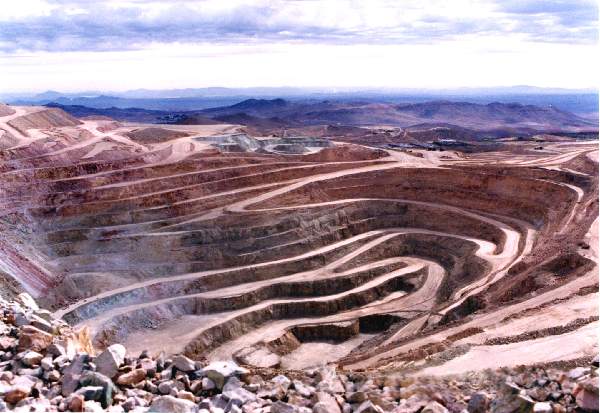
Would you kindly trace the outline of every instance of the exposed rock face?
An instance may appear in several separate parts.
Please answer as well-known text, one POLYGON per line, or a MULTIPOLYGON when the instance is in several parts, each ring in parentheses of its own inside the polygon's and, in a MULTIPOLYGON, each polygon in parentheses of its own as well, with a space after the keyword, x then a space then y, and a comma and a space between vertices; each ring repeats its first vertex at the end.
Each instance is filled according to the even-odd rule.
POLYGON ((81 122, 72 116, 60 109, 56 108, 42 108, 42 109, 16 118, 10 121, 9 124, 22 132, 24 132, 32 128, 46 128, 66 126, 75 126, 81 124, 81 122))
MULTIPOLYGON (((103 118, 84 119, 82 124, 73 124, 56 109, 44 114, 33 108, 14 108, 23 112, 0 117, 0 124, 17 142, 2 153, 0 190, 6 201, 0 205, 1 260, 11 276, 42 296, 70 324, 89 327, 92 340, 99 350, 121 342, 136 354, 144 349, 213 360, 229 358, 258 367, 317 367, 317 353, 326 363, 335 361, 349 369, 378 367, 387 362, 423 368, 425 356, 465 353, 469 345, 498 345, 507 338, 490 330, 503 321, 487 316, 498 306, 510 306, 512 315, 521 315, 520 301, 527 300, 529 309, 554 302, 553 293, 594 270, 593 241, 584 237, 597 212, 597 177, 590 145, 551 144, 546 152, 535 151, 526 144, 501 146, 502 151, 472 154, 395 151, 335 143, 328 139, 313 137, 254 137, 242 132, 214 134, 218 126, 208 136, 177 126, 160 128, 120 125, 103 118), (421 338, 437 329, 448 331, 431 343, 421 338), (458 330, 451 325, 466 323, 472 316, 474 325, 458 330), (28 121, 32 129, 9 126, 28 121), (547 293, 544 303, 532 302, 542 293, 547 293), (239 153, 226 152, 230 145, 238 146, 239 153), (481 335, 469 334, 479 327, 481 335)), ((568 315, 563 333, 588 334, 584 324, 595 323, 588 309, 582 321, 568 315)), ((39 314, 27 319, 19 314, 18 321, 53 335, 52 326, 39 314)), ((514 342, 554 332, 536 330, 534 319, 514 342)), ((99 370, 115 380, 117 356, 112 367, 102 365, 99 370)), ((579 355, 590 353, 590 345, 575 352, 579 355)), ((588 275, 583 289, 595 284, 588 275)), ((561 297, 574 292, 557 292, 561 297)))
POLYGON ((113 404, 129 411, 148 408, 156 396, 169 396, 194 403, 201 409, 230 411, 259 409, 303 409, 408 411, 545 409, 575 406, 593 408, 595 370, 586 363, 597 351, 597 256, 598 176, 594 144, 556 142, 539 151, 527 143, 496 144, 502 150, 470 154, 396 151, 335 144, 326 139, 254 138, 245 134, 176 136, 166 142, 143 145, 127 136, 130 127, 102 119, 86 119, 82 125, 56 111, 14 107, 15 112, 0 117, 0 217, 0 287, 16 301, 5 305, 0 343, 0 368, 12 408, 27 409, 32 401, 65 409, 92 410, 113 404), (568 385, 535 370, 531 373, 554 384, 532 384, 525 379, 489 388, 454 389, 462 398, 446 396, 438 382, 399 383, 377 376, 379 371, 440 375, 558 361, 584 368, 569 372, 568 385), (8 278, 42 298, 55 312, 43 311, 8 278), (296 369, 315 368, 314 374, 292 372, 296 369), (17 382, 27 376, 33 384, 17 382))

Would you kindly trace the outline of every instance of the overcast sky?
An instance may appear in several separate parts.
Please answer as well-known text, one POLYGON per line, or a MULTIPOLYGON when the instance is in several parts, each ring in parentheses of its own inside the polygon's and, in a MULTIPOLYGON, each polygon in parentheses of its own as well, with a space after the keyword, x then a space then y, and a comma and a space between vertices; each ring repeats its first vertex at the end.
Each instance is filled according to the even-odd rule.
POLYGON ((0 9, 0 92, 58 90, 64 91, 95 90, 157 89, 216 86, 237 87, 262 86, 393 87, 435 88, 525 85, 575 88, 596 87, 598 79, 598 6, 595 1, 553 0, 398 0, 248 1, 228 0, 186 1, 11 0, 2 2, 0 9))

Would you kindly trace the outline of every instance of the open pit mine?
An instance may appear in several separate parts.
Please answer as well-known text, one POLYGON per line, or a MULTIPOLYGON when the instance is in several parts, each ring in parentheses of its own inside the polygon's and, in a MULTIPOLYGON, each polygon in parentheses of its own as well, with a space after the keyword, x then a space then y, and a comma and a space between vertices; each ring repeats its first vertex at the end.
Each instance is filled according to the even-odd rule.
MULTIPOLYGON (((413 379, 532 365, 556 367, 589 366, 598 352, 598 143, 565 138, 546 143, 507 141, 490 151, 474 152, 386 149, 318 137, 253 137, 235 124, 163 125, 121 123, 102 116, 76 118, 57 108, 0 105, 0 281, 5 302, 18 296, 25 307, 31 295, 51 321, 87 338, 89 356, 123 345, 127 352, 109 377, 124 388, 165 395, 152 411, 197 411, 205 380, 188 374, 186 387, 163 392, 161 381, 146 370, 137 380, 138 360, 169 359, 178 374, 223 361, 246 372, 270 371, 299 376, 317 368, 305 390, 300 382, 284 388, 295 396, 258 397, 269 401, 245 411, 419 411, 436 412, 466 409, 469 398, 408 409, 403 393, 382 399, 359 393, 361 376, 402 373, 413 379), (324 380, 341 382, 342 390, 331 400, 317 390, 324 380), (176 400, 191 401, 193 405, 175 406, 176 400), (203 380, 194 391, 189 381, 203 380), (296 401, 304 394, 307 404, 296 401)), ((19 352, 2 340, 0 381, 10 383, 8 356, 19 352)), ((55 409, 83 408, 67 393, 53 405, 55 409)), ((20 326, 17 309, 6 304, 4 325, 20 326)), ((204 406, 208 410, 238 411, 246 402, 238 404, 204 406)), ((149 405, 123 398, 127 411, 149 405)), ((81 403, 101 398, 88 392, 81 392, 81 403)), ((248 392, 253 383, 237 381, 238 390, 248 392)), ((22 326, 20 338, 41 326, 22 326)), ((585 367, 588 382, 599 379, 585 367)), ((219 390, 225 385, 206 372, 219 390)), ((67 375, 56 381, 65 385, 67 375)))

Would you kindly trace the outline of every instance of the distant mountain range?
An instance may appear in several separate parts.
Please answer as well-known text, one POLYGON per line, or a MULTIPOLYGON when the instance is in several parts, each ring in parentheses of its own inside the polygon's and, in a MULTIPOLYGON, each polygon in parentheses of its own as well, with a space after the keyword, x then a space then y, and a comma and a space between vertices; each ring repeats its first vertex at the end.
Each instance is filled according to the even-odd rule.
POLYGON ((446 100, 485 104, 495 102, 543 106, 551 106, 593 118, 598 117, 598 94, 596 90, 588 89, 578 89, 540 88, 528 86, 514 86, 495 88, 465 88, 430 90, 426 89, 338 88, 293 88, 289 87, 271 88, 258 87, 252 88, 226 88, 220 87, 159 90, 138 89, 122 92, 108 92, 88 91, 73 93, 68 93, 52 90, 36 94, 0 94, 0 101, 15 104, 42 105, 50 103, 57 103, 63 105, 79 105, 94 108, 137 108, 153 110, 178 111, 191 111, 230 105, 252 98, 265 99, 282 98, 289 101, 319 102, 325 100, 345 102, 360 101, 369 102, 406 103, 421 103, 437 100, 446 100))
MULTIPOLYGON (((488 133, 493 136, 559 131, 568 132, 597 131, 598 126, 597 122, 551 106, 542 107, 533 105, 494 102, 486 104, 448 101, 435 101, 416 103, 399 103, 360 101, 292 101, 279 98, 273 99, 258 99, 252 98, 230 105, 193 111, 176 111, 152 110, 137 108, 114 108, 103 109, 72 105, 64 105, 53 103, 47 106, 60 107, 75 116, 104 115, 118 120, 160 123, 191 124, 225 123, 240 124, 266 132, 284 128, 301 127, 320 125, 349 126, 389 126, 405 128, 425 125, 429 128, 440 127, 455 127, 467 130, 488 133)), ((480 133, 473 135, 484 136, 480 133)))

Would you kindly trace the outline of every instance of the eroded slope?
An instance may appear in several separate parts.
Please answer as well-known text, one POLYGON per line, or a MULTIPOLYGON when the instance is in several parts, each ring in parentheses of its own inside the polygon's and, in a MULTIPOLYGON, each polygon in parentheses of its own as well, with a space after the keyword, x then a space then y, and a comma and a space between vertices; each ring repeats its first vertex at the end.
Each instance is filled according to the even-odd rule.
POLYGON ((230 357, 247 364, 303 368, 326 361, 337 362, 345 368, 413 369, 440 375, 461 365, 483 369, 490 353, 502 349, 505 357, 492 358, 497 365, 584 359, 598 350, 593 335, 597 320, 597 144, 556 142, 537 152, 525 144, 503 146, 503 151, 472 155, 386 151, 346 145, 322 149, 318 140, 293 141, 309 150, 281 152, 270 143, 222 133, 236 131, 231 125, 178 127, 154 139, 150 129, 98 119, 77 121, 53 112, 19 107, 1 113, 0 128, 13 137, 2 151, 0 268, 54 308, 57 315, 74 324, 90 327, 97 347, 123 341, 130 351, 183 352, 195 358, 220 359, 230 357), (578 345, 567 352, 540 351, 528 359, 524 348, 542 349, 576 341, 578 345), (144 139, 131 139, 139 129, 145 131, 144 139))

